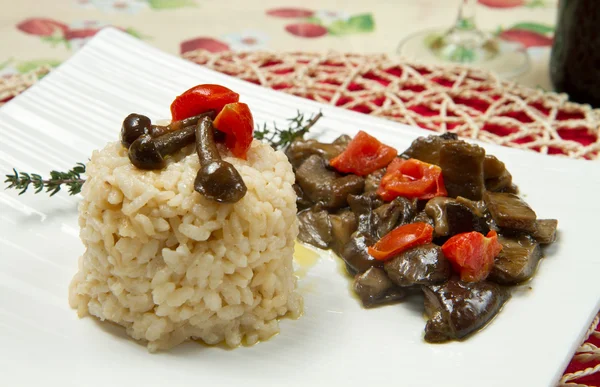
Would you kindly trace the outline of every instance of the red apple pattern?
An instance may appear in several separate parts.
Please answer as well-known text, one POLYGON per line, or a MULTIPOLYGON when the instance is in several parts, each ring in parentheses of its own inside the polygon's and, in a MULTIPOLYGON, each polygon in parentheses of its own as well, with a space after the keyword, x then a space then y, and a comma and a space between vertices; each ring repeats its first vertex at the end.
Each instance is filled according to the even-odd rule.
MULTIPOLYGON (((80 26, 76 27, 70 26, 63 22, 47 18, 29 18, 17 24, 16 28, 20 31, 29 35, 37 36, 47 42, 54 44, 63 43, 69 48, 73 48, 72 42, 77 40, 80 45, 85 43, 85 39, 91 38, 104 27, 107 26, 99 22, 91 21, 86 21, 80 26)), ((139 38, 141 36, 132 29, 119 27, 114 27, 139 38)))
POLYGON ((478 0, 478 3, 492 8, 508 8, 517 7, 525 5, 525 0, 478 0))
POLYGON ((228 44, 216 39, 209 37, 199 37, 181 42, 180 46, 180 50, 181 54, 196 50, 203 49, 213 53, 224 51, 228 51, 230 48, 228 44))
POLYGON ((498 37, 503 40, 522 44, 525 48, 538 47, 548 47, 552 46, 553 41, 554 27, 534 22, 520 22, 505 30, 500 30, 498 33, 498 37))
POLYGON ((328 35, 340 36, 351 34, 371 32, 374 30, 375 26, 373 15, 369 13, 350 15, 343 11, 337 10, 313 10, 302 8, 275 8, 266 10, 266 14, 273 17, 289 19, 298 19, 297 22, 293 22, 288 24, 284 27, 287 32, 297 37, 306 38, 316 38, 328 35))
POLYGON ((17 28, 21 31, 27 34, 46 37, 64 33, 68 30, 68 26, 65 24, 51 19, 43 18, 29 18, 17 24, 17 28))
POLYGON ((310 17, 314 15, 314 11, 308 9, 298 8, 278 8, 272 9, 266 11, 267 15, 275 17, 284 18, 303 18, 310 17))
POLYGON ((294 35, 299 37, 310 38, 315 38, 323 36, 328 33, 328 29, 321 25, 313 23, 295 23, 293 24, 288 24, 285 28, 288 32, 294 35))

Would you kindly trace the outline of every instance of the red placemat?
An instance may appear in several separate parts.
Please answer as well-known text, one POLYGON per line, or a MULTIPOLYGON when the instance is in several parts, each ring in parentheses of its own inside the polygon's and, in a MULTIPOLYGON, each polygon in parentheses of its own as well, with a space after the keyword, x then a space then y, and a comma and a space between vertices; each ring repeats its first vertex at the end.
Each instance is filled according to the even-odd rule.
MULTIPOLYGON (((268 87, 333 105, 441 132, 449 131, 464 136, 498 144, 566 157, 590 159, 600 159, 600 110, 567 101, 567 96, 523 87, 497 79, 493 74, 459 67, 445 68, 418 65, 384 56, 327 53, 323 54, 291 53, 279 54, 260 52, 246 53, 194 51, 186 53, 184 57, 224 73, 268 87)), ((573 387, 600 386, 600 335, 599 314, 592 323, 582 344, 565 371, 559 385, 573 387)), ((0 78, 0 106, 24 90, 50 71, 49 67, 41 67, 29 73, 0 78)))
POLYGON ((249 53, 193 51, 184 54, 185 58, 227 74, 268 87, 329 104, 441 132, 450 131, 462 136, 513 147, 575 158, 598 159, 600 150, 600 110, 567 101, 567 95, 522 87, 514 83, 501 81, 491 73, 459 67, 437 67, 420 65, 382 55, 295 53, 279 53, 255 52, 249 53))

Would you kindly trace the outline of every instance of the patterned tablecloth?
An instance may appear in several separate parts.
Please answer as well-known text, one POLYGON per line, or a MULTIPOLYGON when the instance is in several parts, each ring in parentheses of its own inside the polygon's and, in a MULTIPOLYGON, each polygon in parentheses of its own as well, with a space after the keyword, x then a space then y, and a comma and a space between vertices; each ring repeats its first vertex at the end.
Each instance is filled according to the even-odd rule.
MULTIPOLYGON (((0 0, 0 104, 36 81, 40 76, 66 59, 104 26, 115 26, 164 50, 260 84, 336 105, 441 131, 452 130, 466 136, 547 153, 555 153, 580 158, 597 159, 599 147, 600 111, 564 102, 566 97, 542 92, 551 88, 548 72, 548 61, 556 14, 556 0, 478 0, 477 21, 480 26, 507 41, 526 45, 531 58, 531 69, 516 80, 518 85, 499 82, 495 77, 457 70, 444 70, 421 67, 397 59, 395 52, 399 42, 414 31, 451 25, 460 0, 399 0, 345 1, 323 0, 288 1, 264 0, 251 2, 246 0, 213 1, 203 0, 22 0, 18 1, 0 0), (293 79, 307 80, 312 87, 297 89, 293 79), (299 52, 293 55, 268 55, 268 50, 299 52), (324 54, 330 50, 363 54, 353 55, 324 54), (258 51, 246 55, 235 52, 258 51)), ((563 386, 600 386, 600 335, 597 317, 577 354, 569 365, 561 381, 563 386)))

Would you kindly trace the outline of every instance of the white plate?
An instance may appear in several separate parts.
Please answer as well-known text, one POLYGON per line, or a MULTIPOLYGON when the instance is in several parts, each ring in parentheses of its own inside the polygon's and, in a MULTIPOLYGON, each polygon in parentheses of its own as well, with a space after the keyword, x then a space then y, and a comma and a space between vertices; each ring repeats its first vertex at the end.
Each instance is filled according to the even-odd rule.
MULTIPOLYGON (((497 318, 486 329, 466 341, 440 345, 427 344, 422 340, 424 324, 421 305, 409 303, 363 311, 354 297, 349 297, 348 284, 332 257, 323 257, 299 283, 305 299, 305 315, 298 320, 283 320, 280 334, 264 343, 231 351, 188 343, 166 353, 149 354, 145 347, 125 338, 122 330, 91 318, 79 319, 67 304, 67 288, 83 249, 79 240, 76 209, 78 199, 62 193, 53 198, 29 194, 18 197, 13 190, 0 193, 0 377, 3 385, 84 385, 88 386, 141 385, 287 385, 291 386, 334 385, 471 386, 554 386, 598 308, 600 291, 597 226, 600 174, 596 163, 545 156, 486 144, 485 148, 505 162, 539 217, 559 218, 560 240, 547 253, 534 280, 514 295, 497 318)), ((117 138, 122 118, 132 111, 147 114, 153 119, 169 117, 169 104, 178 93, 198 83, 221 83, 237 91, 251 107, 256 121, 282 121, 300 111, 312 113, 322 109, 325 116, 318 124, 314 134, 329 141, 341 133, 353 134, 360 128, 401 149, 426 131, 319 104, 272 91, 217 73, 169 55, 115 30, 104 30, 69 61, 0 110, 0 171, 7 174, 12 167, 45 174, 51 169, 65 169, 88 158, 92 151, 117 138)))

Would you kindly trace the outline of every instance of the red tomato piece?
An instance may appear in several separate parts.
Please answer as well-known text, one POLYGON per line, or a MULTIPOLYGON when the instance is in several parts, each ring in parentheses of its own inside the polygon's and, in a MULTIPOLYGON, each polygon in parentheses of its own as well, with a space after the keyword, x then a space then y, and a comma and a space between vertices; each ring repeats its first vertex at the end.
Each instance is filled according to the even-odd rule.
POLYGON ((254 126, 253 117, 247 104, 238 102, 225 105, 214 121, 215 128, 225 133, 225 144, 229 148, 235 157, 246 159, 247 155, 247 151, 252 143, 254 126))
POLYGON ((455 271, 459 273, 462 281, 471 282, 476 282, 484 280, 490 273, 493 267, 494 259, 502 250, 502 246, 498 241, 497 232, 491 231, 485 236, 478 232, 474 231, 455 235, 447 240, 442 247, 442 250, 447 259, 452 263, 455 271))
POLYGON ((431 243, 433 236, 433 227, 427 223, 418 222, 397 227, 384 236, 374 245, 368 248, 368 253, 376 259, 384 261, 389 259, 403 251, 418 245, 431 243))
POLYGON ((201 84, 189 89, 175 99, 170 106, 173 121, 181 120, 187 118, 197 115, 212 109, 216 110, 218 114, 226 104, 233 103, 239 101, 239 95, 231 90, 223 86, 214 84, 201 84))
POLYGON ((344 173, 352 173, 361 176, 366 175, 388 165, 397 155, 397 150, 382 143, 372 136, 360 130, 349 144, 344 152, 330 160, 330 165, 337 170, 344 173))
POLYGON ((409 159, 407 160, 396 158, 389 165, 381 181, 379 188, 377 192, 383 200, 390 201, 400 196, 410 198, 429 199, 438 196, 447 196, 447 192, 443 180, 442 171, 440 167, 435 165, 426 163, 415 159, 409 159))

